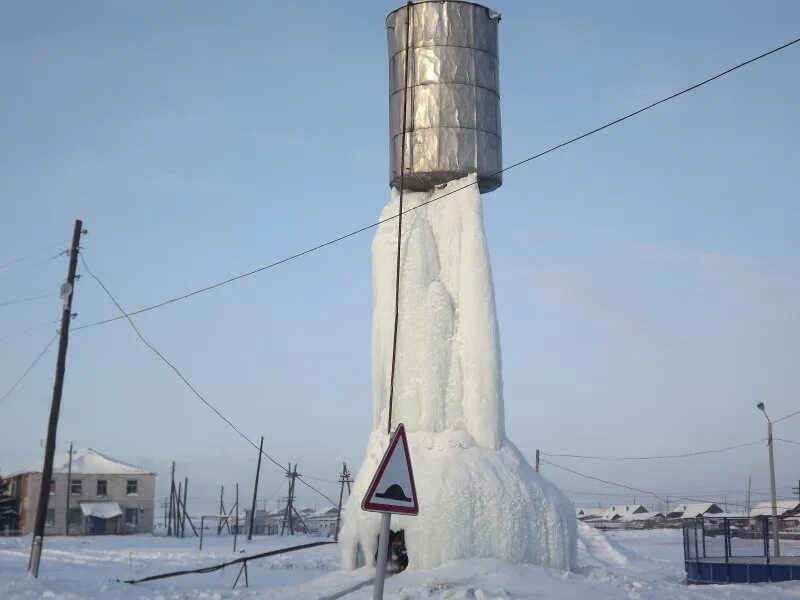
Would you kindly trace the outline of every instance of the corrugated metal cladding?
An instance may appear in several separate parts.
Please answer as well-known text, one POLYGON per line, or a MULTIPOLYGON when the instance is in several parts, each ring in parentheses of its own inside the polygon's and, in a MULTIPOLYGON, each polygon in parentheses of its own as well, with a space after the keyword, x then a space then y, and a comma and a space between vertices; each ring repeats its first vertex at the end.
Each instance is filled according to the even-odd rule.
POLYGON ((502 161, 499 86, 498 39, 499 13, 474 3, 444 0, 417 3, 394 10, 386 19, 389 55, 390 139, 390 186, 400 188, 400 178, 406 47, 406 22, 410 11, 410 38, 409 79, 404 187, 409 190, 421 191, 477 172, 481 193, 500 188, 502 161))

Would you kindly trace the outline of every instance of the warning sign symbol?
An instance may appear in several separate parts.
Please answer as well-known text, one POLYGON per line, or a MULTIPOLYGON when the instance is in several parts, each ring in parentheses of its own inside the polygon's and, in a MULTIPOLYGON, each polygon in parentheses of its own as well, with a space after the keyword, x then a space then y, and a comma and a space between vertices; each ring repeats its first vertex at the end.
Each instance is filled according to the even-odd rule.
POLYGON ((368 511, 414 515, 418 514, 418 503, 407 440, 403 424, 399 424, 393 435, 363 500, 361 505, 363 510, 368 511))

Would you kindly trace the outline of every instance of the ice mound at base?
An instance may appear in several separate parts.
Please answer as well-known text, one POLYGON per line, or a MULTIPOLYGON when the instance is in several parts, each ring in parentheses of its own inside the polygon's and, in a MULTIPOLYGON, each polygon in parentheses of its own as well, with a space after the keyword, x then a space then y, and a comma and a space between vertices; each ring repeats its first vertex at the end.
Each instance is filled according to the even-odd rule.
MULTIPOLYGON (((479 447, 468 433, 460 431, 446 431, 437 433, 419 432, 407 434, 420 506, 419 516, 392 515, 392 530, 404 529, 410 569, 430 569, 451 560, 478 557, 495 557, 518 563, 531 563, 566 570, 576 566, 576 520, 573 506, 559 489, 535 472, 510 441, 505 440, 498 450, 479 447)), ((345 522, 339 541, 342 551, 342 567, 347 570, 375 563, 381 515, 362 511, 360 503, 389 441, 385 431, 378 431, 370 436, 367 453, 345 508, 345 522)))
MULTIPOLYGON (((483 225, 481 199, 474 174, 430 192, 408 193, 404 195, 404 214, 401 245, 400 311, 392 424, 405 423, 421 509, 417 517, 393 516, 392 530, 404 529, 411 569, 431 568, 450 560, 475 557, 491 557, 564 569, 576 567, 577 538, 575 510, 559 489, 536 473, 505 435, 500 347, 490 263, 483 225)), ((372 360, 373 400, 373 431, 344 514, 344 523, 340 538, 343 568, 350 569, 374 563, 381 516, 363 512, 359 506, 388 442, 387 423, 394 322, 397 233, 398 193, 394 189, 390 203, 384 208, 372 248, 373 274, 372 360)))

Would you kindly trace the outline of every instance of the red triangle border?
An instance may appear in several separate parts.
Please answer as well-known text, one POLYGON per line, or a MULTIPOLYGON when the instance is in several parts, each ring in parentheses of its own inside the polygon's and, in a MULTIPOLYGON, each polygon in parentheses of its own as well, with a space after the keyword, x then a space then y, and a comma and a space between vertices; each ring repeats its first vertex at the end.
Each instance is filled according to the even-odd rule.
POLYGON ((413 471, 411 464, 410 451, 404 425, 400 423, 395 431, 387 449, 362 501, 361 508, 365 511, 411 515, 417 515, 419 511, 417 495, 413 471), (370 502, 369 498, 373 498, 378 484, 401 438, 404 444, 405 455, 411 488, 411 495, 413 502, 413 506, 407 507, 383 504, 375 501, 370 502))

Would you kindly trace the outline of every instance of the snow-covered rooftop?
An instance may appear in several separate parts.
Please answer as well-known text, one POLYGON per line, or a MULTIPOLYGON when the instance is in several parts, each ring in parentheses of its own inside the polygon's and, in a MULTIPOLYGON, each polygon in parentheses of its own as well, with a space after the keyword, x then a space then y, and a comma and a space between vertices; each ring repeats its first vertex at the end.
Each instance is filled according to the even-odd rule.
POLYGON ((717 515, 723 512, 721 508, 717 504, 710 502, 706 502, 704 503, 696 503, 676 506, 676 507, 668 513, 673 515, 680 512, 681 518, 693 518, 708 514, 711 515, 717 515))
MULTIPOLYGON (((90 448, 83 448, 73 452, 71 471, 73 475, 79 474, 86 475, 148 475, 153 473, 136 466, 122 462, 98 452, 90 448)), ((67 473, 69 469, 69 451, 54 456, 53 473, 67 473)), ((43 460, 36 463, 26 468, 7 475, 7 477, 32 473, 41 473, 43 468, 43 460)))
POLYGON ((602 513, 602 520, 615 520, 615 518, 625 520, 630 520, 631 517, 636 514, 649 512, 642 504, 632 504, 630 505, 615 505, 608 508, 602 513))
MULTIPOLYGON (((787 500, 778 500, 776 503, 778 515, 782 515, 788 511, 800 510, 800 501, 793 499, 787 500)), ((751 516, 772 515, 772 505, 771 501, 764 501, 758 503, 751 511, 751 516)))

